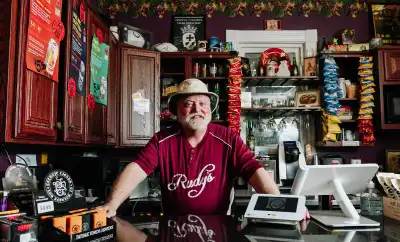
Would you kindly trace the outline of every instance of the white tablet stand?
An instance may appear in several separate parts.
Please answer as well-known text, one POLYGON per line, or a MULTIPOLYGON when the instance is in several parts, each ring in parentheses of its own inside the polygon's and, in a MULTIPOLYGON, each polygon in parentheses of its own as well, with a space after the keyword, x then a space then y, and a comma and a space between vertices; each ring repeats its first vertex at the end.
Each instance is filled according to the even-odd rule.
POLYGON ((347 165, 326 165, 304 166, 300 166, 298 170, 293 184, 291 193, 295 195, 333 195, 338 203, 342 211, 310 211, 310 216, 314 219, 326 226, 338 228, 351 227, 371 227, 380 226, 379 222, 360 216, 357 212, 347 195, 361 193, 366 189, 368 183, 376 173, 378 169, 378 164, 349 164, 347 165))

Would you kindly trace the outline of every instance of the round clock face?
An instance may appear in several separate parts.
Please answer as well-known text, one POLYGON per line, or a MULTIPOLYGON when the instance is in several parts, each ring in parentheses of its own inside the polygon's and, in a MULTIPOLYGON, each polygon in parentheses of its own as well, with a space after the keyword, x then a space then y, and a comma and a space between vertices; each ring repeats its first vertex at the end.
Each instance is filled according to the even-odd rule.
POLYGON ((70 200, 71 198, 74 194, 74 185, 72 179, 69 175, 69 174, 64 171, 60 170, 54 170, 47 174, 45 178, 44 183, 44 189, 49 198, 53 201, 57 203, 64 203, 70 200))

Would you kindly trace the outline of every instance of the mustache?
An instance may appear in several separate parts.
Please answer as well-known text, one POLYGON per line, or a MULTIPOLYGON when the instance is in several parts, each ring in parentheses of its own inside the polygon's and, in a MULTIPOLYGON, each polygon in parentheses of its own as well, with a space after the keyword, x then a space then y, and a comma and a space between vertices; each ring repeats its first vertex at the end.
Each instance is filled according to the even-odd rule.
POLYGON ((194 114, 190 114, 185 118, 188 120, 189 120, 195 117, 196 116, 198 116, 202 118, 203 119, 205 119, 205 116, 202 114, 196 113, 194 114))

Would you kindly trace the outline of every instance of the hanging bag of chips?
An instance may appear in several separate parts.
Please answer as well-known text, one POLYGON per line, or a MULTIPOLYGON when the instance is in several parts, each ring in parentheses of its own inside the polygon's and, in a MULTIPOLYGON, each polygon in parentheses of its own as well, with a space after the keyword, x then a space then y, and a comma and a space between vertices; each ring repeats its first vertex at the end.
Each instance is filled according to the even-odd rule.
POLYGON ((374 105, 374 100, 375 86, 373 74, 373 56, 361 56, 359 62, 358 74, 360 85, 360 107, 358 115, 358 127, 361 139, 362 144, 372 144, 375 142, 374 131, 373 123, 372 122, 375 104, 374 105))
POLYGON ((235 133, 240 133, 240 123, 241 105, 241 101, 240 97, 241 93, 242 73, 242 66, 241 57, 235 57, 228 59, 229 65, 229 82, 227 86, 228 92, 228 110, 227 115, 228 127, 232 129, 235 133))
POLYGON ((323 72, 324 84, 323 88, 324 100, 324 107, 322 116, 324 136, 323 141, 337 142, 337 134, 341 133, 341 130, 339 126, 340 121, 338 117, 338 110, 340 107, 339 98, 343 98, 344 94, 338 83, 338 67, 333 56, 324 56, 324 65, 323 72))

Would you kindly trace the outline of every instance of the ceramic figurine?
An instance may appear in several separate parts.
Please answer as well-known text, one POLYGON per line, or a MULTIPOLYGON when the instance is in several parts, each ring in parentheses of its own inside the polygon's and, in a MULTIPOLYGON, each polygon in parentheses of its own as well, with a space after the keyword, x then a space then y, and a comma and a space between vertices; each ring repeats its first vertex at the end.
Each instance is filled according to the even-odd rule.
POLYGON ((207 41, 205 40, 200 40, 202 41, 198 41, 198 52, 206 52, 207 50, 207 41))
POLYGON ((278 76, 282 76, 280 77, 284 76, 286 77, 290 76, 290 73, 288 65, 286 60, 282 60, 280 63, 278 72, 275 74, 278 76))

